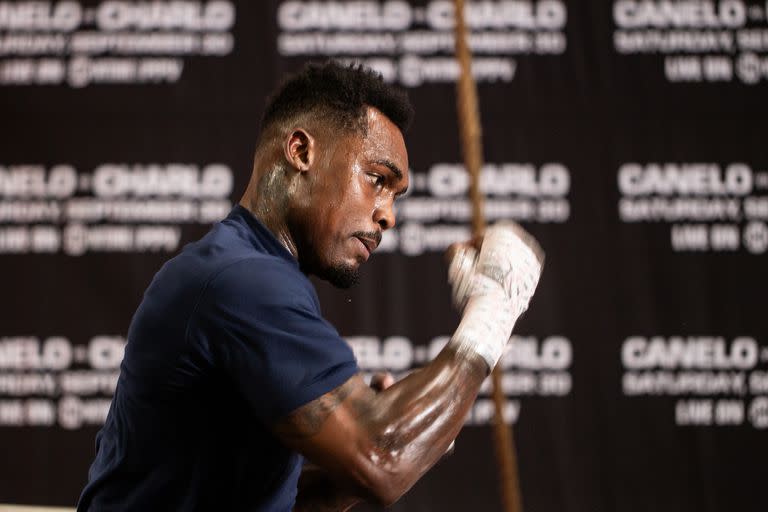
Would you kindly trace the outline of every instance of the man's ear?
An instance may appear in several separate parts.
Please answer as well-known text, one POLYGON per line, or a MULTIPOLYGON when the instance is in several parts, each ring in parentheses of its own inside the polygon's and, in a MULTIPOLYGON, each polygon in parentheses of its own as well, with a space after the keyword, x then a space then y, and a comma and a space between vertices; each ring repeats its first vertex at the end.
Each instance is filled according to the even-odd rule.
POLYGON ((306 172, 311 166, 315 157, 316 149, 314 137, 306 130, 302 128, 295 128, 286 139, 283 147, 284 151, 284 155, 289 164, 300 172, 306 172))

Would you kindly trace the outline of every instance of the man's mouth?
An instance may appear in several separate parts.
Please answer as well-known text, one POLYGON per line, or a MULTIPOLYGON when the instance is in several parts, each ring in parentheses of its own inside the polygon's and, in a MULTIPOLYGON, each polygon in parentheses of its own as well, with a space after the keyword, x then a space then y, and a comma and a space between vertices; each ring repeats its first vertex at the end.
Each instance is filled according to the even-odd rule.
POLYGON ((379 244, 381 239, 381 234, 379 233, 364 234, 358 233, 353 236, 358 239, 364 247, 367 252, 366 259, 375 251, 379 244))

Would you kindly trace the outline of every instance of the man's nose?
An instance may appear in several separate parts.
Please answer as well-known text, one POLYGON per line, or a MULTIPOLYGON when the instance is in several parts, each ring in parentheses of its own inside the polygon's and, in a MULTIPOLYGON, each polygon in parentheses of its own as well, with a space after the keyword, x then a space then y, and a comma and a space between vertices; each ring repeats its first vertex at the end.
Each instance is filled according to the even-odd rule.
POLYGON ((377 206, 374 212, 374 221, 381 227, 382 231, 394 227, 396 223, 396 220, 394 208, 394 200, 387 200, 378 205, 377 206))

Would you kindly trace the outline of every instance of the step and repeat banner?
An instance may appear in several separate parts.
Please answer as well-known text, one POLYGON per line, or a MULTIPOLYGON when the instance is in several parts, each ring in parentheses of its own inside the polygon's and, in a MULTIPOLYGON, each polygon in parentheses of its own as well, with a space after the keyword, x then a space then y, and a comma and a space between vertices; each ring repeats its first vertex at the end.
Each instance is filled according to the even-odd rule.
MULTIPOLYGON (((502 362, 506 418, 514 424, 523 500, 529 511, 764 511, 764 464, 768 451, 768 146, 768 3, 750 0, 485 0, 468 2, 467 18, 481 105, 486 163, 481 176, 488 220, 517 219, 537 237, 547 251, 547 266, 531 309, 520 322, 502 362)), ((459 321, 451 309, 442 253, 449 244, 469 236, 468 180, 459 149, 453 91, 459 70, 453 56, 452 1, 104 1, 0 1, 0 502, 73 506, 82 488, 119 371, 128 324, 146 286, 161 265, 226 214, 245 188, 265 98, 285 74, 310 60, 362 61, 408 92, 418 114, 407 139, 412 167, 412 192, 398 204, 398 226, 388 233, 357 288, 342 292, 317 282, 325 314, 352 346, 365 372, 387 370, 402 376, 433 358, 459 321)), ((437 465, 392 511, 498 510, 497 472, 489 423, 494 411, 488 386, 483 388, 451 457, 437 465)))

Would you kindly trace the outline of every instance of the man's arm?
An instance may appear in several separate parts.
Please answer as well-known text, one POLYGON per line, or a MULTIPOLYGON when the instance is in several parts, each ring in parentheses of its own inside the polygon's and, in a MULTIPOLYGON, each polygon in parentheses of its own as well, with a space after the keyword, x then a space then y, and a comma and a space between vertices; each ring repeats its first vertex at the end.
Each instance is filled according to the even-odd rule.
POLYGON ((367 387, 360 376, 354 376, 341 386, 293 412, 277 425, 276 432, 283 441, 326 470, 337 483, 354 495, 388 505, 397 500, 444 454, 458 433, 488 371, 482 358, 458 354, 447 346, 432 363, 413 373, 384 392, 377 394, 367 387))
MULTIPOLYGON (((293 512, 346 512, 362 500, 347 489, 340 488, 338 484, 331 479, 327 471, 311 463, 304 463, 298 484, 298 492, 293 512)), ((371 379, 370 388, 378 393, 387 389, 395 383, 394 378, 389 372, 376 372, 371 379)))
POLYGON ((449 343, 432 362, 381 393, 373 392, 357 374, 341 386, 292 412, 275 426, 275 432, 283 442, 326 470, 339 486, 356 496, 388 505, 396 501, 444 454, 458 433, 483 381, 500 356, 517 318, 526 309, 537 283, 544 255, 535 243, 524 238, 522 228, 497 228, 486 238, 477 261, 477 274, 470 292, 459 327, 449 343))

